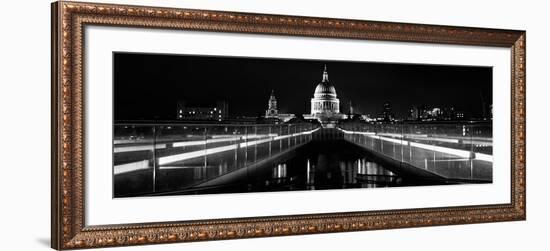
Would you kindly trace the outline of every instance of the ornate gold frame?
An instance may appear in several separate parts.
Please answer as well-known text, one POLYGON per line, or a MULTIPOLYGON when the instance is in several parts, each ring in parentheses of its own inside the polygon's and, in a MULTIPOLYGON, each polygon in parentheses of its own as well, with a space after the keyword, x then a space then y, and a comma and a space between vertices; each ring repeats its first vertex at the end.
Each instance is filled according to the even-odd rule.
POLYGON ((52 247, 56 249, 90 248, 97 247, 259 237, 413 227, 521 220, 526 219, 525 148, 525 70, 525 31, 504 30, 350 20, 195 10, 70 2, 57 2, 52 4, 52 171, 52 247), (344 212, 323 214, 244 218, 138 224, 95 226, 85 226, 84 181, 84 158, 90 157, 84 155, 83 107, 85 103, 83 92, 83 57, 83 30, 86 25, 101 25, 230 32, 354 39, 455 44, 505 47, 511 49, 512 110, 511 151, 512 171, 510 204, 357 212, 344 212))

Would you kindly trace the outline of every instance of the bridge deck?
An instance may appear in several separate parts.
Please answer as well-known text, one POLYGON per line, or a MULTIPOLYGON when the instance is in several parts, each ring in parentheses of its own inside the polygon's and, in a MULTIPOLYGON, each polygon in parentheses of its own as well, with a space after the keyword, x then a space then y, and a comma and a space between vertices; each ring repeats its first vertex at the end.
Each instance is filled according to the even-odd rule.
POLYGON ((395 161, 398 166, 429 173, 451 180, 491 182, 492 178, 492 157, 487 150, 476 152, 468 149, 468 144, 484 144, 492 147, 490 140, 479 138, 466 140, 450 137, 430 137, 415 135, 376 134, 365 132, 357 132, 331 128, 332 129, 318 129, 285 135, 270 134, 232 135, 217 135, 208 139, 190 137, 185 140, 171 140, 167 139, 135 143, 128 141, 116 142, 114 150, 114 183, 115 197, 124 196, 132 196, 189 189, 202 184, 218 184, 220 180, 225 180, 248 168, 267 163, 276 158, 314 140, 329 141, 343 139, 380 157, 395 161))

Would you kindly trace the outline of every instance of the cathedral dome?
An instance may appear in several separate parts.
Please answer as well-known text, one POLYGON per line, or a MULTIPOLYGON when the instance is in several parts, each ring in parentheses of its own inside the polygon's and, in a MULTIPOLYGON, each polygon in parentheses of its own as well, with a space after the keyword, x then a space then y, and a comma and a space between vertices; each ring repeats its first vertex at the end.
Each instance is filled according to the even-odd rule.
POLYGON ((320 83, 319 83, 315 89, 314 97, 315 96, 324 96, 328 95, 332 96, 336 96, 336 91, 333 85, 331 85, 328 81, 324 81, 320 83))
POLYGON ((325 64, 322 81, 317 85, 315 89, 314 96, 311 100, 311 114, 316 117, 321 117, 325 118, 337 116, 340 113, 339 108, 339 100, 337 97, 335 87, 329 82, 327 69, 325 64))
POLYGON ((314 94, 314 97, 320 98, 323 97, 327 97, 327 96, 336 98, 336 92, 335 87, 331 84, 330 83, 328 79, 328 73, 325 65, 325 69, 324 69, 322 82, 321 82, 316 86, 314 94))

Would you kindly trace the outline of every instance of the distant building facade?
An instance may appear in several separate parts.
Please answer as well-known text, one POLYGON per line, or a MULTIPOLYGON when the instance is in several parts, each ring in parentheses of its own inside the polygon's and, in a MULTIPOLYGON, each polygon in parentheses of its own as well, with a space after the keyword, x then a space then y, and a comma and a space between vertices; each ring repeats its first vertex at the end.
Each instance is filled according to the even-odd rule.
POLYGON ((444 121, 461 120, 465 120, 465 115, 463 111, 458 111, 453 107, 428 107, 424 105, 420 106, 414 106, 410 108, 409 113, 408 120, 419 121, 444 121))
POLYGON ((382 122, 391 122, 395 121, 395 116, 393 112, 392 107, 390 102, 386 102, 383 104, 383 108, 376 120, 382 122))
POLYGON ((177 113, 176 118, 179 120, 209 120, 222 121, 228 119, 228 106, 227 102, 223 101, 218 101, 215 106, 188 106, 185 101, 180 101, 177 105, 177 113))

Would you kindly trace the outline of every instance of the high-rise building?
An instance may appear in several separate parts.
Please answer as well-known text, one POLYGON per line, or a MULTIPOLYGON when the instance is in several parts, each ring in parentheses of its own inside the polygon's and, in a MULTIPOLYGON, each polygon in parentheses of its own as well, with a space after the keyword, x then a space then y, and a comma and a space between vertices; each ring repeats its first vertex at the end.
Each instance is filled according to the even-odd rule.
POLYGON ((409 115, 408 119, 411 120, 419 120, 421 111, 420 111, 419 107, 415 106, 414 106, 409 109, 409 115))
POLYGON ((378 120, 381 121, 390 122, 395 120, 395 117, 392 110, 390 102, 385 102, 381 113, 379 116, 378 120))

